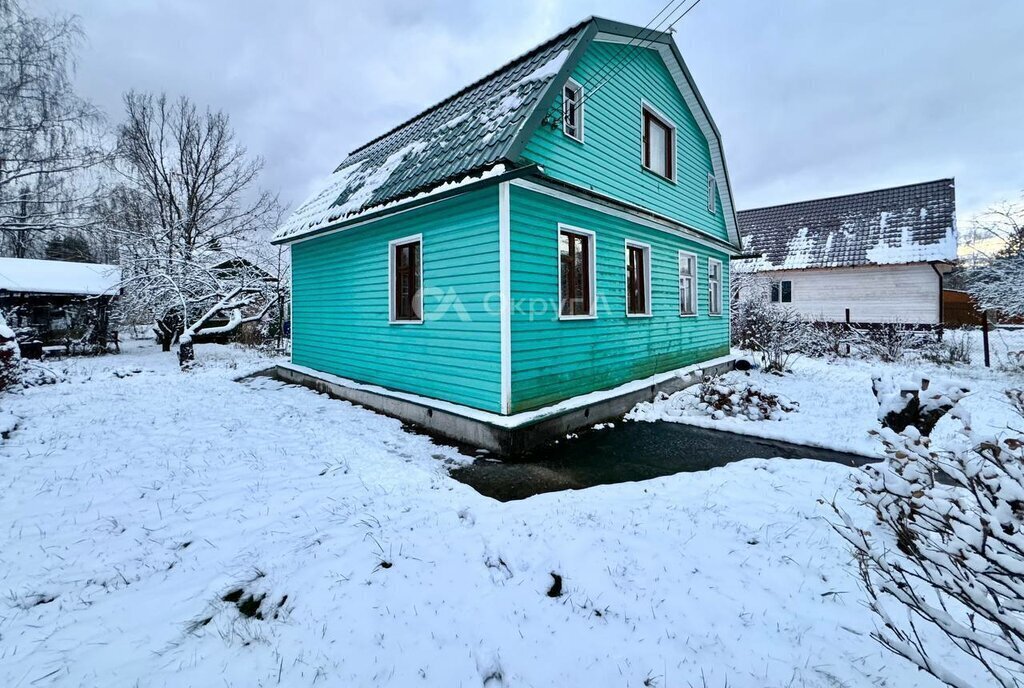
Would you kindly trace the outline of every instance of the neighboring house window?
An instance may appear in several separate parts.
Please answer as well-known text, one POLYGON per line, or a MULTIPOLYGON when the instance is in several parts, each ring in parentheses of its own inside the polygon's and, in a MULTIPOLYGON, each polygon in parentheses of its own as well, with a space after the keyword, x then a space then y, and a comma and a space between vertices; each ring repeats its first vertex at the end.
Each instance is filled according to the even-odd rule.
POLYGON ((674 159, 675 155, 675 130, 674 126, 648 106, 644 105, 643 110, 643 166, 655 173, 668 179, 674 179, 675 171, 674 159))
POLYGON ((563 88, 563 132, 568 136, 581 142, 583 141, 583 87, 578 83, 570 79, 563 88))
POLYGON ((696 272, 697 258, 695 254, 679 251, 679 287, 680 315, 685 316, 696 315, 696 272))
POLYGON ((594 284, 595 280, 594 263, 594 233, 572 228, 563 228, 559 227, 559 290, 560 316, 568 318, 575 317, 592 317, 594 313, 594 284))
POLYGON ((792 284, 790 280, 781 280, 783 281, 773 282, 771 286, 771 301, 773 302, 792 303, 792 284))
POLYGON ((650 294, 650 245, 633 242, 627 240, 625 246, 626 268, 627 315, 651 315, 650 294))
POLYGON ((421 258, 422 238, 418 235, 390 242, 391 318, 392 322, 422 322, 422 275, 421 258))
POLYGON ((709 258, 708 271, 709 312, 710 315, 722 315, 722 262, 715 259, 709 258))
POLYGON ((716 187, 715 175, 709 173, 707 179, 707 208, 710 213, 714 214, 716 211, 716 201, 715 197, 716 187))

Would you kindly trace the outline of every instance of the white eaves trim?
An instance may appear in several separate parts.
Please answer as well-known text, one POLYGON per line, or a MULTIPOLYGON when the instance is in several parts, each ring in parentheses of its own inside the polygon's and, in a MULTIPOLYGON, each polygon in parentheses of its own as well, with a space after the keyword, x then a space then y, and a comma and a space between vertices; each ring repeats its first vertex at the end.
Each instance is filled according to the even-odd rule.
MULTIPOLYGON (((712 167, 722 204, 725 221, 730 238, 738 249, 741 244, 732 198, 729 189, 723 151, 719 137, 670 46, 663 43, 656 43, 645 46, 658 51, 691 112, 707 141, 711 155, 712 167)), ((594 37, 595 41, 619 44, 632 44, 636 39, 611 33, 601 32, 594 37)))
POLYGON ((737 360, 743 356, 730 354, 696 364, 632 381, 619 386, 574 397, 543 408, 511 415, 502 415, 454 403, 358 382, 292 363, 278 363, 280 367, 351 389, 393 398, 450 413, 502 428, 511 429, 534 423, 549 417, 596 404, 623 395, 631 393, 678 378, 701 379, 704 369, 737 360))

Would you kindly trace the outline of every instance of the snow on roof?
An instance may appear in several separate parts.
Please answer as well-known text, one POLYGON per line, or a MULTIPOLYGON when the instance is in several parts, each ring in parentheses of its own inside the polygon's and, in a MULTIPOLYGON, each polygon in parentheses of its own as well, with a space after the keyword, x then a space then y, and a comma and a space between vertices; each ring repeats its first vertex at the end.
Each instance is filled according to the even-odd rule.
POLYGON ((0 262, 0 291, 84 295, 92 296, 117 293, 117 286, 121 281, 121 268, 114 265, 1 257, 0 262))
POLYGON ((345 218, 388 203, 493 167, 504 162, 521 129, 583 35, 588 20, 572 27, 392 130, 352 152, 304 203, 300 205, 275 233, 274 240, 290 239, 324 227, 345 218))
POLYGON ((957 257, 957 235, 955 219, 955 187, 953 178, 854 194, 744 211, 737 213, 743 239, 744 253, 752 258, 734 261, 738 271, 755 271, 901 264, 936 261, 955 262, 957 257))

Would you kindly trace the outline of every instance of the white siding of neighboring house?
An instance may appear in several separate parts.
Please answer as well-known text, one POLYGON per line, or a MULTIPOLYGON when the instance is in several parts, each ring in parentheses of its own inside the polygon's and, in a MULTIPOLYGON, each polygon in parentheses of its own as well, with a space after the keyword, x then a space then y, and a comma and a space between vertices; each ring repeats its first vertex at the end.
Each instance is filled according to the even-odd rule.
POLYGON ((939 324, 941 290, 939 277, 929 263, 912 265, 868 266, 849 268, 766 271, 757 274, 774 281, 792 280, 792 303, 784 304, 795 309, 806 319, 830 321, 844 321, 849 307, 851 321, 857 323, 901 322, 911 324, 939 324))

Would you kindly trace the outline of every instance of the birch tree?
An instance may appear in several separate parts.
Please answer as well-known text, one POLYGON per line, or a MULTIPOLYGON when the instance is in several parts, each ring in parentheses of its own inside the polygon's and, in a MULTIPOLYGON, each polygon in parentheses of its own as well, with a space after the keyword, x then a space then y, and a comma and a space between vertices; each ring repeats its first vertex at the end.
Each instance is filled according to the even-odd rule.
POLYGON ((0 0, 0 238, 5 252, 17 257, 27 257, 40 247, 41 234, 48 231, 82 227, 89 224, 88 207, 95 194, 81 190, 86 186, 79 175, 108 159, 100 138, 101 115, 95 107, 75 94, 72 82, 74 51, 82 37, 77 21, 69 17, 34 17, 27 13, 17 0, 0 0))

